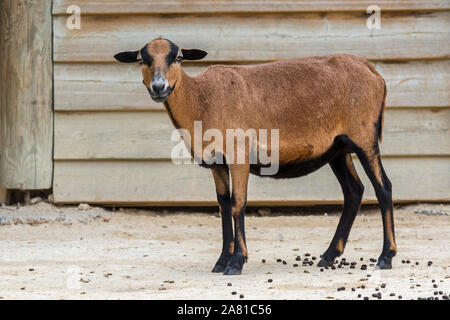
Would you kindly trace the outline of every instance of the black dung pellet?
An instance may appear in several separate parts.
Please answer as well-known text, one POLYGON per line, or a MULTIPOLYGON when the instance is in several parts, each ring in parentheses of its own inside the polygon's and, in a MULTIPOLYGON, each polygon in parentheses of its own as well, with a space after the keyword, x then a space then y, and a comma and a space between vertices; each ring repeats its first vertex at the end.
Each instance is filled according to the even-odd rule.
POLYGON ((296 261, 301 261, 301 257, 299 256, 297 256, 296 259, 296 261))
POLYGON ((374 293, 373 295, 372 293, 372 297, 378 297, 378 294, 374 293))
POLYGON ((365 298, 364 296, 364 300, 369 300, 369 297, 366 296, 365 298))
POLYGON ((374 258, 370 258, 370 262, 376 262, 376 259, 374 258))
POLYGON ((415 262, 415 265, 419 265, 419 262, 415 262))
POLYGON ((310 253, 306 253, 305 256, 308 257, 310 256, 310 253))
POLYGON ((235 295, 238 293, 235 291, 234 291, 230 294, 235 295))
POLYGON ((437 284, 433 284, 433 288, 437 288, 439 286, 437 284))
POLYGON ((409 264, 410 264, 410 260, 406 260, 406 263, 409 264))
POLYGON ((232 286, 232 283, 229 283, 226 285, 231 286, 232 286))
POLYGON ((395 293, 390 293, 391 298, 392 297, 395 296, 395 293))
POLYGON ((239 297, 241 298, 239 299, 243 299, 244 297, 245 296, 241 294, 239 297))
POLYGON ((337 268, 333 265, 332 267, 331 265, 331 269, 334 270, 337 268))
POLYGON ((282 260, 280 259, 275 260, 278 262, 282 262, 282 260))
POLYGON ((361 256, 360 261, 363 261, 363 258, 361 256))
POLYGON ((272 279, 268 279, 269 284, 270 283, 274 281, 272 279))
POLYGON ((361 294, 357 294, 359 295, 356 297, 361 298, 361 294))
POLYGON ((312 266, 314 264, 313 261, 310 261, 309 265, 312 266))
POLYGON ((351 288, 352 291, 356 291, 356 289, 355 288, 351 288))
POLYGON ((438 291, 434 291, 433 295, 434 293, 434 295, 438 295, 438 291))
POLYGON ((432 261, 428 261, 428 266, 431 266, 432 265, 432 261))
POLYGON ((316 260, 316 257, 314 256, 310 259, 315 260, 316 260))
POLYGON ((385 288, 386 286, 386 284, 384 282, 382 285, 381 283, 381 288, 385 288))
POLYGON ((400 295, 399 294, 398 299, 402 299, 402 296, 400 295))
POLYGON ((287 262, 283 260, 282 262, 285 266, 287 263, 287 262))
POLYGON ((439 291, 439 294, 442 295, 443 295, 443 291, 439 291))
POLYGON ((321 267, 320 272, 323 272, 325 270, 322 268, 321 267))
POLYGON ((298 267, 298 264, 293 264, 293 267, 298 267))
POLYGON ((266 263, 266 260, 264 259, 262 259, 262 263, 266 263))
POLYGON ((407 262, 404 260, 401 261, 403 265, 404 264, 407 262))

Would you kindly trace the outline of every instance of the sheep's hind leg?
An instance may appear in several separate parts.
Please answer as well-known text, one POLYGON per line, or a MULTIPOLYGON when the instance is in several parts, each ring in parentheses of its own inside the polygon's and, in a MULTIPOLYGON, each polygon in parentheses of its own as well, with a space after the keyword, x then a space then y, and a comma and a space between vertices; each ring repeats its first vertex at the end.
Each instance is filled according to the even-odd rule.
POLYGON ((386 174, 382 165, 378 144, 377 142, 372 150, 358 150, 357 154, 363 167, 373 186, 379 203, 382 217, 384 237, 383 249, 377 264, 377 268, 382 269, 392 269, 392 258, 396 255, 397 249, 395 240, 393 212, 392 191, 392 186, 386 174))
POLYGON ((357 174, 351 158, 351 154, 347 153, 348 154, 341 154, 331 161, 330 165, 341 186, 344 196, 344 208, 337 229, 329 247, 322 256, 318 264, 319 267, 325 267, 333 264, 336 257, 340 256, 343 252, 346 243, 352 226, 361 204, 364 188, 357 174))
POLYGON ((222 223, 222 232, 223 240, 222 251, 220 256, 212 270, 213 273, 223 273, 234 251, 234 240, 231 210, 231 203, 229 181, 229 171, 227 166, 212 169, 213 178, 215 182, 217 198, 219 204, 222 223))

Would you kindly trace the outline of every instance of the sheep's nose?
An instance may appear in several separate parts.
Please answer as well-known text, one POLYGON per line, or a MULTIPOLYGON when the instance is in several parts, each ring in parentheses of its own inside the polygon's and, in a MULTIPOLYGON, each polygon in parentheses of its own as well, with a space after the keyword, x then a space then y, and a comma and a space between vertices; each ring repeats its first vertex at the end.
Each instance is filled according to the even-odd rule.
POLYGON ((152 88, 155 93, 159 93, 160 92, 164 89, 165 85, 164 81, 156 81, 152 83, 152 88))

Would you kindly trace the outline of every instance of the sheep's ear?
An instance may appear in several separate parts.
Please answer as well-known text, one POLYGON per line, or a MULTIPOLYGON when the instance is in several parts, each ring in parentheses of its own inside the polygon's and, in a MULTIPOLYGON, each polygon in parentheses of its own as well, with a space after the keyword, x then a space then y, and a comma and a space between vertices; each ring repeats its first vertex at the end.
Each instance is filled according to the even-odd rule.
POLYGON ((199 60, 204 58, 207 54, 207 52, 197 49, 182 49, 183 59, 186 60, 199 60))
POLYGON ((122 52, 115 55, 114 56, 115 59, 120 62, 127 63, 132 63, 137 62, 139 61, 138 57, 139 53, 139 51, 125 51, 127 52, 122 52))

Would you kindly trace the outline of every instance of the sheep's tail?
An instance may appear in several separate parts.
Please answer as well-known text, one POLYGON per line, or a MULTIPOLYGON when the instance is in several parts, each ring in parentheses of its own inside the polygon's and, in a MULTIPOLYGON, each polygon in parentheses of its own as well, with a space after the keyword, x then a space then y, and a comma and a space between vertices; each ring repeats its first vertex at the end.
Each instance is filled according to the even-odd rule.
POLYGON ((383 78, 384 86, 384 93, 382 102, 381 109, 378 121, 378 136, 379 142, 382 142, 383 136, 384 118, 384 114, 386 103, 387 90, 385 82, 383 78))

